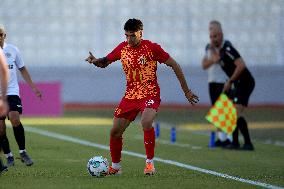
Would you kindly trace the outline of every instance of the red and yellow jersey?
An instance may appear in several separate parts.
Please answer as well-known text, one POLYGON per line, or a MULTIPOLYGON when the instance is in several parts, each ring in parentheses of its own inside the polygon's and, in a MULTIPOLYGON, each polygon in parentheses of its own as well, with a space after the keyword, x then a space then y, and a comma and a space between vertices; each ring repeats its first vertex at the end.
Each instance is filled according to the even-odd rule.
POLYGON ((122 66, 124 71, 126 75, 127 85, 125 96, 125 98, 130 99, 140 99, 151 96, 160 96, 160 89, 157 80, 156 72, 157 70, 157 62, 162 63, 166 62, 169 58, 169 54, 162 49, 161 46, 148 40, 142 40, 139 46, 134 47, 129 46, 127 42, 123 42, 118 45, 112 52, 107 55, 107 59, 113 62, 117 60, 121 60, 122 66))

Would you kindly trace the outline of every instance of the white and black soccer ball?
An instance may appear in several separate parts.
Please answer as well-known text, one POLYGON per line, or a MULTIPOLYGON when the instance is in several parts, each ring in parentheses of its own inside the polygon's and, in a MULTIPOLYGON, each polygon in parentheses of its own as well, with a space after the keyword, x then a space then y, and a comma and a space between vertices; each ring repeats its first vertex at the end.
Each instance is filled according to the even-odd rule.
POLYGON ((95 156, 90 159, 89 160, 87 164, 87 168, 88 172, 91 176, 98 177, 103 177, 107 175, 108 173, 109 164, 106 158, 105 158, 101 156, 95 156))

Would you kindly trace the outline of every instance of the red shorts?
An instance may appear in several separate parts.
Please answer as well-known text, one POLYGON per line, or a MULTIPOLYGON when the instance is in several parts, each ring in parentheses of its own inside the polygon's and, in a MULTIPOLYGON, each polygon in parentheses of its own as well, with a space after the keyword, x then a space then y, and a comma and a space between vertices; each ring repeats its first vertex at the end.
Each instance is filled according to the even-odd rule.
POLYGON ((115 117, 120 118, 124 118, 130 121, 134 121, 136 117, 139 112, 143 112, 145 108, 151 108, 156 110, 157 111, 160 105, 161 99, 160 101, 160 97, 149 97, 142 99, 127 99, 124 97, 123 97, 119 105, 116 109, 114 115, 115 117))

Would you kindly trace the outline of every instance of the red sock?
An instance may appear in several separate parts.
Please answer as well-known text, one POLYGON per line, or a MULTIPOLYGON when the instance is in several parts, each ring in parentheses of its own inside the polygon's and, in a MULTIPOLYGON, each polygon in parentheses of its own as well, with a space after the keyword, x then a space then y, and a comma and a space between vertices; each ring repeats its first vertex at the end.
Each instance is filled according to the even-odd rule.
POLYGON ((110 151, 113 164, 114 163, 119 163, 121 160, 122 143, 122 137, 120 138, 116 138, 110 137, 110 151))
POLYGON ((150 128, 152 129, 146 130, 144 128, 144 144, 145 146, 147 159, 153 159, 154 157, 155 140, 155 132, 154 128, 150 128))

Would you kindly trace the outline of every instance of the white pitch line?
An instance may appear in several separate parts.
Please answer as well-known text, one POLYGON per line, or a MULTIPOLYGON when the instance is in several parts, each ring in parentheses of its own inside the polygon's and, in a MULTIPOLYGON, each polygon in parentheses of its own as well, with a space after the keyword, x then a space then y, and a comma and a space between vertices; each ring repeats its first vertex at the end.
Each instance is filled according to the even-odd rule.
MULTIPOLYGON (((272 185, 251 180, 245 179, 239 177, 231 176, 227 174, 220 173, 213 171, 201 168, 186 164, 170 160, 163 159, 155 156, 154 160, 160 162, 167 164, 173 165, 179 167, 200 172, 207 174, 211 174, 212 175, 221 177, 234 180, 245 183, 271 189, 284 189, 283 187, 272 185)), ((49 137, 78 144, 82 144, 82 145, 94 147, 105 150, 109 150, 109 146, 104 145, 95 143, 88 141, 65 135, 36 128, 25 126, 25 130, 28 132, 34 133, 49 137)), ((124 151, 123 149, 122 153, 128 155, 145 159, 147 157, 146 156, 142 154, 129 151, 124 151)))
POLYGON ((284 142, 282 141, 274 141, 270 140, 266 140, 265 139, 264 144, 272 144, 276 146, 279 146, 284 147, 284 142))

